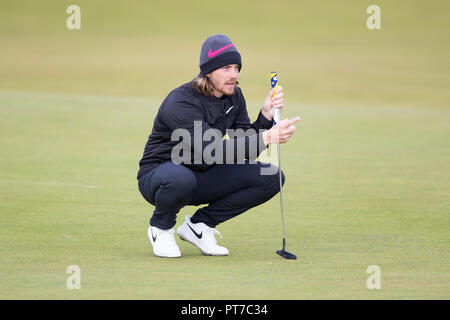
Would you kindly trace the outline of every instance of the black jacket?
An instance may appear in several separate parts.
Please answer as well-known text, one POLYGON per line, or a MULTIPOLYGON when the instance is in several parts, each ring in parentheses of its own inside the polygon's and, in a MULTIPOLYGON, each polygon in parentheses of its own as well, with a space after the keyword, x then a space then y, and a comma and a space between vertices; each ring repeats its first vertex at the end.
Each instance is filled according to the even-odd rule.
MULTIPOLYGON (((260 112, 256 121, 251 124, 246 107, 246 102, 241 90, 237 88, 235 94, 219 98, 212 96, 206 96, 196 91, 192 85, 191 81, 173 90, 162 103, 155 118, 152 131, 146 144, 143 156, 139 163, 138 178, 160 163, 171 159, 172 150, 176 146, 180 147, 180 142, 185 139, 173 139, 172 135, 176 129, 186 129, 190 136, 192 153, 190 157, 191 161, 181 163, 192 170, 202 171, 208 169, 211 165, 210 160, 202 158, 205 148, 212 143, 216 146, 222 147, 223 152, 222 159, 219 163, 230 163, 230 157, 236 163, 243 160, 237 156, 240 155, 246 159, 254 160, 266 148, 262 139, 262 130, 272 128, 272 122, 263 116, 260 112), (210 128, 217 129, 221 135, 220 139, 213 139, 195 144, 194 139, 198 140, 210 128), (256 133, 251 136, 233 133, 227 129, 254 129, 256 133), (230 139, 223 139, 223 136, 228 133, 230 139), (236 151, 244 149, 244 153, 236 151), (250 146, 253 141, 253 147, 250 146), (256 141, 257 147, 254 147, 256 141)), ((183 150, 179 153, 183 155, 183 150)))

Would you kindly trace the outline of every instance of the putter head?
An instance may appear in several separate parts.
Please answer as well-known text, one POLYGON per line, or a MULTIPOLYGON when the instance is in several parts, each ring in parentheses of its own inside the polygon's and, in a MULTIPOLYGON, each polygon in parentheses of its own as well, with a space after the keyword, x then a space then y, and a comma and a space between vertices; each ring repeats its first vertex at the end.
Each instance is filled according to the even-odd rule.
POLYGON ((293 254, 288 252, 283 249, 281 250, 277 250, 276 253, 282 257, 286 259, 293 260, 297 259, 296 255, 293 254))

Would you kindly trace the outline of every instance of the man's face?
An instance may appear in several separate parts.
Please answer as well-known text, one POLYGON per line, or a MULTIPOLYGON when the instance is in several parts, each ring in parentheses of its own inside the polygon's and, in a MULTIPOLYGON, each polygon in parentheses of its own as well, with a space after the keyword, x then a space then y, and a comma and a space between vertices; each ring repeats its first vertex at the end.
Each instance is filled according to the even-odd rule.
POLYGON ((239 66, 236 64, 231 64, 224 66, 215 70, 207 75, 211 81, 213 85, 214 89, 214 96, 219 98, 225 95, 230 95, 234 94, 237 83, 239 72, 239 66))

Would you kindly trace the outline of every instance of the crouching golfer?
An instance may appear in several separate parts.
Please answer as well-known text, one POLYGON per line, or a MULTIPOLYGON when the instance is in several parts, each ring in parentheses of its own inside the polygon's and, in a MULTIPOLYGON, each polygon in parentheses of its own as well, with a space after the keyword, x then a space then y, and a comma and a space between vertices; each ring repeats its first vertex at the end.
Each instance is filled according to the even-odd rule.
POLYGON ((177 230, 177 236, 199 248, 203 254, 218 256, 230 254, 228 249, 217 244, 215 234, 220 234, 215 228, 219 224, 269 200, 279 192, 280 185, 276 167, 255 161, 259 154, 271 143, 283 143, 288 141, 295 131, 293 124, 300 118, 286 119, 274 126, 272 120, 272 108, 283 108, 283 95, 281 87, 268 93, 255 122, 251 123, 247 112, 245 99, 238 85, 238 76, 242 66, 241 57, 236 47, 227 36, 218 34, 207 38, 201 47, 200 58, 200 74, 193 80, 173 90, 162 103, 154 121, 153 128, 145 147, 138 174, 138 186, 143 197, 155 207, 148 230, 148 237, 155 255, 161 257, 180 257, 181 253, 174 237, 174 227, 176 223, 176 216, 180 209, 188 205, 209 204, 199 209, 191 216, 186 216, 184 223, 177 230), (227 133, 230 139, 222 139, 227 133), (264 169, 271 174, 264 174, 264 169))

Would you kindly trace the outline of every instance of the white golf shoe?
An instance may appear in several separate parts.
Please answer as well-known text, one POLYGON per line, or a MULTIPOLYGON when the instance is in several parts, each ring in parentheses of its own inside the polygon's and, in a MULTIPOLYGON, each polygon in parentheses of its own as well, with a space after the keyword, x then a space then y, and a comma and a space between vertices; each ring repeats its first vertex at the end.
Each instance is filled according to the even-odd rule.
POLYGON ((181 253, 179 248, 175 241, 174 234, 174 229, 164 230, 153 226, 149 226, 148 231, 148 237, 153 248, 153 252, 156 256, 161 257, 165 257, 169 258, 180 257, 181 253))
POLYGON ((187 241, 199 248, 202 253, 206 255, 219 256, 224 256, 229 254, 229 250, 226 248, 218 245, 214 234, 218 234, 222 238, 219 232, 214 228, 212 228, 203 223, 192 223, 190 220, 191 216, 187 215, 183 224, 177 229, 177 233, 182 240, 187 241))

